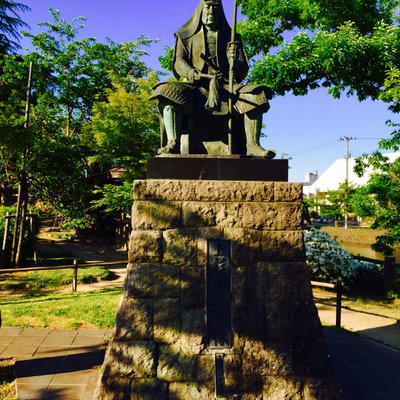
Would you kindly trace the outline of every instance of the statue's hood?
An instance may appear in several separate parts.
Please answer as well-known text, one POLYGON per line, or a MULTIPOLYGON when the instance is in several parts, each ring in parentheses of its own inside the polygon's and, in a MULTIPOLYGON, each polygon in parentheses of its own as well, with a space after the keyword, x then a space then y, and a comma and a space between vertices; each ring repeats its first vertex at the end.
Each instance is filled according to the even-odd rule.
MULTIPOLYGON (((186 39, 192 36, 201 29, 202 23, 202 11, 204 3, 204 0, 200 0, 199 4, 191 17, 175 34, 177 36, 182 40, 186 39)), ((230 36, 231 29, 227 21, 223 8, 222 1, 220 1, 220 18, 218 32, 229 38, 230 36)))

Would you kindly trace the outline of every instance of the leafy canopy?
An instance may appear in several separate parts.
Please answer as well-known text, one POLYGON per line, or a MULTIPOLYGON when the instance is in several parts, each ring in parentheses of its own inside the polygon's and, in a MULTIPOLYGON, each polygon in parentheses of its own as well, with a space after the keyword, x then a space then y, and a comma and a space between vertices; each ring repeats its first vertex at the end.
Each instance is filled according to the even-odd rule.
MULTIPOLYGON (((126 95, 139 92, 140 80, 149 71, 142 59, 145 52, 142 46, 148 46, 152 40, 142 37, 136 41, 118 44, 109 39, 106 43, 100 43, 93 38, 76 39, 83 27, 80 23, 85 19, 78 17, 69 22, 62 19, 59 11, 50 9, 52 21, 40 24, 45 30, 35 35, 25 34, 31 39, 34 51, 24 56, 4 55, 0 60, 1 79, 0 102, 0 172, 2 180, 10 183, 17 182, 22 173, 28 177, 30 195, 48 203, 64 214, 79 215, 84 211, 89 188, 87 178, 92 172, 89 163, 89 159, 97 149, 90 149, 83 138, 86 127, 91 125, 96 103, 105 103, 114 92, 126 95), (24 129, 25 92, 29 61, 33 61, 31 108, 29 129, 24 129)), ((135 147, 121 147, 119 156, 109 162, 113 164, 131 156, 142 157, 142 153, 135 148, 143 145, 137 137, 139 133, 135 133, 135 147)), ((142 169, 141 160, 136 160, 138 174, 142 169)), ((125 136, 129 137, 129 126, 125 130, 125 136)), ((143 119, 149 117, 148 126, 153 119, 146 115, 143 119)), ((132 160, 132 174, 135 167, 132 160)))
POLYGON ((14 52, 20 48, 18 42, 21 36, 20 31, 21 28, 28 28, 28 26, 20 17, 19 13, 30 11, 29 7, 21 3, 10 0, 0 0, 0 54, 14 52))
MULTIPOLYGON (((387 255, 392 255, 394 246, 400 245, 400 186, 399 182, 400 176, 400 157, 392 161, 378 150, 369 156, 366 155, 357 159, 356 172, 361 176, 368 167, 373 171, 367 184, 357 190, 353 200, 353 205, 356 213, 363 217, 373 217, 374 221, 371 228, 381 230, 382 234, 377 237, 377 241, 371 246, 374 250, 387 255)), ((380 150, 391 150, 397 151, 400 146, 400 131, 397 124, 397 129, 393 131, 390 139, 384 139, 379 142, 379 146, 380 150)))
POLYGON ((275 94, 282 95, 291 89, 295 95, 305 95, 311 88, 328 87, 331 94, 337 98, 343 93, 350 95, 356 94, 361 101, 367 98, 377 99, 383 89, 386 71, 399 66, 400 60, 400 32, 398 16, 399 0, 331 0, 239 0, 242 12, 246 19, 239 24, 239 30, 245 42, 249 56, 256 58, 250 77, 251 81, 265 84, 271 88, 275 94))

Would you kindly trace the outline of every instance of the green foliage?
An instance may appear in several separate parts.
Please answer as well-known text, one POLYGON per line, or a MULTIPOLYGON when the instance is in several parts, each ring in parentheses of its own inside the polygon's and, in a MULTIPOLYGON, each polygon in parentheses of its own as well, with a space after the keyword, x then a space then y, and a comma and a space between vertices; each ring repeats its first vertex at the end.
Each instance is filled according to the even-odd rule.
MULTIPOLYGON (((365 156, 358 159, 356 170, 360 175, 368 167, 372 168, 374 172, 372 173, 368 182, 365 186, 358 189, 355 197, 353 203, 357 214, 363 217, 374 217, 371 228, 381 230, 382 234, 378 236, 376 242, 371 246, 374 250, 387 255, 393 254, 393 247, 400 244, 400 187, 399 183, 400 171, 400 157, 391 162, 388 158, 377 151, 370 156, 365 156)), ((399 132, 393 134, 392 139, 386 139, 379 143, 381 147, 386 148, 393 139, 393 147, 398 147, 398 141, 394 138, 399 132)))
POLYGON ((111 213, 117 211, 129 212, 132 205, 131 190, 131 185, 134 179, 144 178, 146 173, 147 160, 150 156, 154 155, 159 144, 159 122, 156 104, 148 99, 157 78, 155 74, 150 74, 149 78, 135 79, 136 89, 128 93, 121 87, 117 85, 116 90, 107 92, 108 102, 99 102, 95 104, 92 123, 85 131, 84 138, 87 147, 93 151, 93 155, 89 159, 92 166, 105 170, 113 166, 117 166, 126 169, 122 185, 106 184, 100 187, 98 186, 94 192, 98 197, 91 202, 93 209, 99 209, 105 213, 111 213))
POLYGON ((164 51, 165 49, 165 54, 159 57, 158 59, 163 69, 167 70, 168 71, 172 71, 172 66, 174 51, 173 47, 165 46, 164 51))
POLYGON ((47 29, 35 35, 24 33, 30 38, 40 60, 51 72, 51 82, 55 89, 51 92, 57 109, 57 113, 64 121, 64 130, 67 138, 80 133, 83 122, 90 120, 93 106, 97 99, 106 98, 106 90, 113 87, 111 76, 115 76, 127 90, 133 89, 132 79, 139 78, 148 73, 148 69, 140 58, 145 52, 140 47, 149 45, 153 41, 141 35, 137 41, 118 44, 110 39, 106 44, 98 42, 92 37, 77 40, 77 37, 84 25, 77 25, 86 18, 78 17, 69 22, 61 18, 60 11, 49 8, 53 21, 38 24, 47 29))
POLYGON ((17 41, 20 39, 20 29, 28 27, 28 26, 25 22, 21 20, 19 13, 23 12, 30 11, 29 7, 21 3, 10 0, 0 0, 0 54, 12 52, 21 48, 17 41))
POLYGON ((50 9, 52 21, 39 24, 44 30, 37 34, 25 33, 30 39, 34 48, 33 52, 24 56, 5 56, 0 59, 1 82, 0 101, 0 171, 3 181, 13 185, 23 174, 28 177, 30 198, 41 200, 63 215, 74 226, 87 227, 90 218, 85 215, 89 206, 88 201, 91 189, 88 177, 116 165, 126 166, 130 179, 143 175, 145 160, 155 149, 156 113, 154 103, 146 102, 152 86, 156 81, 155 76, 150 77, 146 85, 142 79, 149 71, 141 57, 147 53, 142 49, 153 41, 141 35, 136 41, 118 44, 110 39, 104 44, 93 38, 77 39, 82 33, 84 17, 78 17, 69 22, 62 19, 59 11, 50 9), (28 65, 32 60, 33 66, 31 109, 28 129, 24 127, 24 116, 28 65), (103 125, 100 115, 101 111, 108 115, 108 120, 103 125), (116 133, 114 138, 106 123, 112 123, 116 133), (91 128, 93 114, 97 115, 96 129, 91 128), (97 169, 89 165, 91 157, 97 162, 97 169), (87 140, 86 132, 94 132, 93 140, 87 140), (112 153, 106 154, 110 148, 112 153))
POLYGON ((132 183, 128 181, 124 181, 122 185, 108 184, 98 188, 94 193, 100 194, 102 196, 97 200, 92 200, 92 205, 93 209, 100 209, 103 213, 110 214, 114 212, 119 211, 130 213, 132 205, 132 183))
POLYGON ((148 79, 144 78, 135 80, 136 89, 128 93, 121 87, 117 85, 115 90, 107 92, 107 102, 97 102, 94 107, 92 122, 85 134, 86 144, 95 151, 88 161, 105 166, 118 166, 126 169, 126 179, 131 181, 136 178, 143 178, 145 175, 147 158, 155 154, 159 140, 159 122, 156 104, 148 99, 151 93, 152 87, 157 81, 155 74, 151 74, 148 79))
MULTIPOLYGON (((65 286, 71 284, 72 280, 72 269, 58 269, 56 270, 25 272, 20 272, 8 275, 4 274, 0 276, 0 290, 36 290, 44 288, 65 286)), ((78 283, 88 284, 104 280, 111 280, 114 275, 107 267, 91 267, 78 269, 78 283)))
POLYGON ((397 0, 376 1, 338 0, 331 2, 324 0, 266 0, 261 2, 257 0, 240 0, 241 11, 247 18, 238 25, 250 56, 260 55, 255 64, 249 80, 265 84, 277 94, 282 95, 291 89, 295 95, 304 95, 311 89, 319 87, 328 87, 332 96, 338 98, 343 92, 349 95, 356 94, 361 101, 367 98, 377 99, 382 91, 385 83, 385 73, 392 68, 400 66, 400 28, 398 24, 398 14, 399 4, 397 0))
POLYGON ((348 283, 355 274, 356 266, 352 256, 339 244, 334 240, 330 238, 329 234, 323 231, 312 228, 305 236, 305 241, 307 264, 312 278, 333 283, 348 283))

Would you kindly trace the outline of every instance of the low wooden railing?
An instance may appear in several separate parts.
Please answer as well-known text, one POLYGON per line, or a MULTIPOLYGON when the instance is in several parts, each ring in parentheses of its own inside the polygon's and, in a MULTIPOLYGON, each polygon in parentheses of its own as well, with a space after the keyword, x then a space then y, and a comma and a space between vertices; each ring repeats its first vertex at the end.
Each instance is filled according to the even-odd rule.
POLYGON ((342 298, 342 284, 339 283, 337 284, 322 282, 315 281, 311 281, 311 285, 314 286, 318 287, 322 287, 336 290, 336 321, 335 325, 337 329, 341 327, 341 320, 342 298))
POLYGON ((48 270, 73 269, 72 284, 72 291, 75 292, 77 291, 77 287, 78 279, 77 277, 79 268, 90 268, 96 266, 109 266, 122 264, 126 264, 129 262, 124 260, 120 261, 106 262, 98 262, 94 261, 83 263, 79 263, 77 258, 73 260, 73 265, 50 266, 46 267, 34 267, 22 268, 4 269, 0 269, 0 274, 10 274, 22 272, 43 271, 48 270))

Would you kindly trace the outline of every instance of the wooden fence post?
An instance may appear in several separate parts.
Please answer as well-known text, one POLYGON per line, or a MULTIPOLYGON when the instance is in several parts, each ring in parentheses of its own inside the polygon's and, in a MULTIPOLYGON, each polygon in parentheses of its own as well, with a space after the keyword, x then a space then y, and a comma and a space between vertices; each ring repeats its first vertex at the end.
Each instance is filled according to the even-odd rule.
POLYGON ((392 281, 395 275, 395 257, 391 256, 385 256, 384 261, 384 279, 385 291, 389 290, 391 281, 392 281))
POLYGON ((6 259, 5 261, 5 259, 7 248, 8 235, 9 233, 10 219, 11 217, 9 212, 7 212, 5 218, 5 225, 3 241, 2 245, 1 260, 1 266, 4 267, 6 259))
POLYGON ((74 265, 73 272, 72 289, 73 292, 75 292, 77 291, 78 269, 78 259, 74 259, 73 262, 73 267, 74 265))
POLYGON ((38 251, 36 233, 36 228, 34 219, 34 215, 30 215, 29 217, 30 225, 29 223, 31 236, 33 251, 33 255, 34 265, 37 266, 38 266, 38 251))
POLYGON ((338 282, 336 286, 336 292, 337 290, 336 297, 336 328, 340 328, 341 326, 341 318, 342 298, 342 286, 341 282, 338 282))

